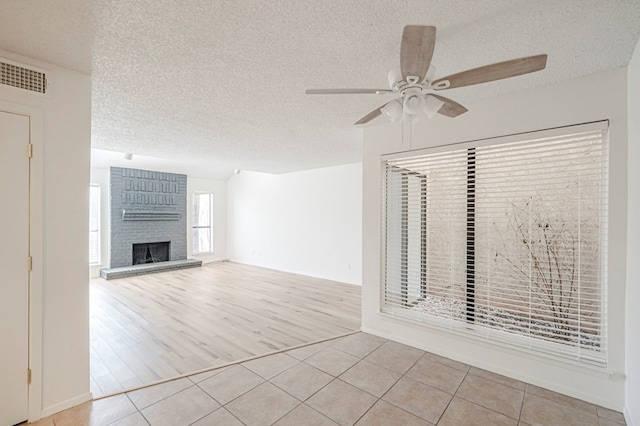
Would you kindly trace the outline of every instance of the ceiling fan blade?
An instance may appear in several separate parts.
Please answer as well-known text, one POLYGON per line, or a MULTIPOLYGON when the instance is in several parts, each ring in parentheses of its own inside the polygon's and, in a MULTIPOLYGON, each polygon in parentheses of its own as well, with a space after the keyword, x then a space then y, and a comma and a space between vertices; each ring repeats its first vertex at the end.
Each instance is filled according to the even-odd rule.
POLYGON ((304 94, 387 94, 394 93, 392 90, 386 89, 307 89, 304 94))
POLYGON ((436 35, 436 28, 432 26, 407 25, 404 28, 402 37, 400 61, 403 80, 407 82, 408 75, 420 78, 416 83, 423 81, 429 69, 434 51, 436 35))
POLYGON ((448 117, 456 117, 468 111, 468 109, 456 102, 448 98, 438 95, 432 93, 428 96, 432 96, 445 103, 438 111, 439 114, 444 115, 448 117))
POLYGON ((498 80, 535 72, 546 68, 547 54, 541 54, 502 62, 480 67, 455 74, 433 81, 432 85, 435 90, 440 90, 448 88, 456 88, 498 80), (445 87, 436 87, 441 83, 449 81, 449 85, 445 87))
POLYGON ((354 124, 354 125, 358 125, 365 124, 376 118, 381 115, 382 115, 382 108, 388 104, 385 104, 372 111, 363 117, 355 123, 354 124))

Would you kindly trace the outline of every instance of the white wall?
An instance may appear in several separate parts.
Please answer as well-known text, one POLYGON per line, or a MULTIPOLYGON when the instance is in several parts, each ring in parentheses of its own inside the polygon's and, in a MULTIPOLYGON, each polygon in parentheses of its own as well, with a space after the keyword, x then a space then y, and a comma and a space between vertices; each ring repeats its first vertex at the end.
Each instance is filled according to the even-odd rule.
POLYGON ((89 386, 89 299, 87 258, 88 254, 88 201, 91 106, 91 77, 1 51, 0 57, 45 69, 50 85, 48 95, 43 96, 11 88, 0 88, 0 108, 26 112, 32 117, 32 139, 34 154, 31 165, 32 180, 31 193, 31 248, 34 259, 34 268, 31 275, 30 367, 32 371, 32 383, 30 387, 29 416, 32 420, 90 399, 89 386))
POLYGON ((627 288, 626 301, 627 305, 626 334, 627 349, 626 354, 627 376, 625 403, 625 416, 629 425, 640 425, 640 310, 638 306, 640 302, 640 220, 640 159, 640 78, 640 41, 635 49, 631 62, 628 68, 628 114, 629 118, 628 179, 628 217, 627 268, 627 288))
MULTIPOLYGON (((624 399, 625 345, 626 227, 627 141, 626 69, 612 71, 479 102, 469 106, 469 112, 455 119, 439 116, 431 120, 424 119, 414 125, 411 142, 401 140, 401 124, 386 124, 366 129, 364 138, 363 249, 363 330, 409 344, 464 362, 621 411, 624 399), (424 148, 429 146, 459 142, 594 121, 610 119, 610 191, 608 328, 609 334, 609 352, 608 369, 604 371, 565 362, 548 360, 540 356, 513 349, 508 349, 436 329, 392 319, 380 313, 380 258, 381 154, 424 148)), ((455 98, 455 90, 448 95, 455 98)))
POLYGON ((228 242, 227 247, 230 258, 235 261, 290 272, 361 285, 362 191, 362 167, 360 163, 278 175, 243 171, 231 177, 228 183, 228 242))
POLYGON ((227 255, 226 245, 227 243, 227 232, 226 228, 227 218, 227 182, 225 181, 188 177, 187 182, 187 190, 188 194, 187 205, 187 243, 188 257, 202 260, 205 263, 213 261, 218 261, 226 259, 227 255), (205 192, 212 193, 213 201, 213 253, 209 254, 193 254, 192 249, 192 234, 191 230, 193 223, 193 196, 194 192, 205 192))

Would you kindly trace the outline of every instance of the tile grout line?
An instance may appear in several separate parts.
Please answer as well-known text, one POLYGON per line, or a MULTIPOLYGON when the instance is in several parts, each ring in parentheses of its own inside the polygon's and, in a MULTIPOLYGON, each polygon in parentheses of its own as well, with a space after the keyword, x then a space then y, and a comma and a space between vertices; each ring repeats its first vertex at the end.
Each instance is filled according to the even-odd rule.
MULTIPOLYGON (((246 367, 247 369, 265 380, 263 383, 244 393, 243 395, 258 387, 265 383, 268 383, 290 396, 299 402, 297 405, 277 419, 272 423, 272 425, 276 423, 293 411, 302 405, 304 405, 308 407, 329 420, 334 421, 334 420, 319 412, 312 407, 305 403, 312 397, 340 377, 334 376, 331 374, 305 362, 305 360, 311 357, 316 354, 313 354, 304 360, 300 360, 296 358, 289 355, 292 359, 296 359, 297 363, 291 366, 280 372, 274 376, 268 379, 264 378, 257 373, 246 367), (296 366, 300 364, 301 362, 308 366, 318 370, 332 377, 332 380, 320 388, 303 400, 298 398, 276 384, 271 382, 271 378, 272 379, 296 366)), ((325 349, 330 347, 334 349, 349 355, 354 356, 337 348, 336 348, 331 344, 315 353, 320 352, 325 349)), ((336 337, 337 338, 316 342, 319 343, 323 343, 324 341, 335 340, 345 337, 352 334, 355 334, 356 332, 345 335, 336 337)), ((362 358, 357 357, 359 361, 362 361, 362 358)), ((309 345, 305 345, 300 347, 310 346, 309 345)), ((298 348, 293 348, 289 350, 297 349, 298 348)), ((232 402, 230 400, 227 404, 232 402)), ((226 404, 222 406, 223 408, 226 404)), ((230 412, 232 415, 234 414, 230 412)), ((245 423, 241 421, 241 423, 245 423)))
MULTIPOLYGON (((349 386, 351 386, 374 397, 374 398, 378 398, 374 404, 365 411, 353 424, 354 426, 375 404, 380 399, 365 390, 344 381, 337 376, 332 375, 333 379, 328 383, 319 389, 313 394, 307 398, 307 400, 311 398, 316 394, 320 392, 320 391, 336 381, 337 380, 349 386)), ((320 413, 331 420, 337 423, 338 422, 330 418, 322 413, 320 413)), ((351 367, 342 372, 340 375, 344 374, 344 373, 354 366, 351 366, 351 367)), ((355 365, 364 360, 361 358, 355 365)), ((314 408, 309 406, 316 411, 314 408)), ((340 350, 335 348, 333 349, 340 350)))
MULTIPOLYGON (((129 395, 124 395, 131 404, 135 410, 133 413, 130 413, 117 418, 106 425, 108 426, 112 425, 126 418, 127 417, 136 413, 140 413, 148 425, 148 422, 144 416, 133 402, 128 396, 129 395)), ((55 419, 52 419, 54 423, 54 426, 55 426, 55 419)))
MULTIPOLYGON (((427 352, 420 350, 424 353, 415 361, 414 361, 408 369, 403 373, 400 376, 378 399, 376 403, 381 400, 409 414, 417 417, 425 421, 430 422, 422 417, 408 411, 401 407, 399 407, 391 402, 383 400, 384 396, 388 394, 393 387, 403 378, 404 378, 409 371, 417 364, 419 360, 423 358, 427 352)), ((357 420, 359 421, 375 404, 375 403, 357 420)), ((385 367, 372 363, 373 365, 377 365, 378 367, 386 369, 385 367)), ((416 380, 410 377, 407 377, 409 379, 416 380)), ((387 339, 387 342, 391 341, 387 339)), ((382 346, 381 344, 378 348, 382 346)), ((372 354, 375 350, 371 352, 372 354)))
POLYGON ((229 410, 224 407, 226 406, 222 406, 218 409, 223 409, 236 419, 240 423, 245 426, 246 426, 246 423, 241 420, 233 413, 229 410))
MULTIPOLYGON (((307 359, 311 357, 316 354, 313 354, 303 360, 300 360, 294 357, 291 358, 295 359, 298 363, 291 366, 279 373, 270 379, 263 379, 266 381, 262 383, 264 383, 268 382, 277 388, 281 390, 290 396, 301 402, 294 409, 303 404, 309 399, 314 395, 334 381, 337 377, 317 368, 317 367, 311 365, 305 362, 306 360, 307 359), (271 382, 271 379, 272 379, 296 366, 300 364, 301 363, 303 363, 308 366, 324 373, 327 374, 332 377, 332 380, 327 383, 305 399, 301 401, 300 399, 286 391, 276 384, 271 382)), ((329 340, 333 340, 332 339, 329 339, 322 341, 316 343, 322 343, 329 340)), ((336 340, 337 339, 344 336, 339 336, 341 337, 336 337, 336 340)), ((297 348, 293 348, 289 350, 299 349, 297 348)), ((317 352, 315 353, 321 352, 324 348, 317 352)), ((327 347, 332 347, 332 345, 328 345, 327 347)), ((304 345, 306 346, 302 346, 302 347, 309 346, 311 345, 304 345)), ((309 406, 309 407, 313 409, 313 408, 309 406)), ((260 377, 262 376, 257 375, 260 377)), ((350 333, 353 334, 355 333, 350 333)), ((256 374, 258 373, 253 373, 256 374)), ((318 410, 313 410, 316 411, 318 410)))
POLYGON ((444 410, 443 410, 435 424, 437 425, 442 419, 442 418, 446 412, 449 408, 451 404, 456 397, 456 395, 460 387, 469 374, 470 368, 466 371, 465 370, 465 375, 456 388, 455 392, 453 393, 451 398, 444 410))
MULTIPOLYGON (((291 356, 291 358, 297 360, 297 363, 289 367, 270 378, 266 379, 247 367, 242 366, 264 380, 262 383, 247 391, 221 406, 222 409, 228 404, 239 398, 249 392, 266 383, 268 383, 290 396, 299 402, 295 407, 288 411, 282 416, 276 420, 273 424, 275 424, 298 407, 303 404, 317 412, 321 415, 333 421, 333 419, 331 419, 322 413, 319 412, 312 407, 306 404, 306 401, 310 399, 314 395, 334 381, 338 378, 305 362, 305 360, 300 360, 291 356), (323 372, 331 376, 333 379, 305 399, 301 400, 276 384, 271 382, 272 379, 301 363, 303 363, 308 366, 323 372)), ((358 331, 336 337, 335 338, 322 340, 317 342, 285 350, 284 352, 312 345, 317 343, 321 343, 354 334, 358 332, 358 331)), ((278 354, 279 352, 273 354, 262 356, 264 357, 278 354)), ((237 418, 231 411, 226 410, 232 415, 237 418)), ((327 348, 329 347, 334 347, 328 344, 327 348)), ((241 423, 246 424, 239 419, 238 419, 241 423)), ((255 359, 263 358, 261 356, 255 359)), ((322 348, 319 352, 326 348, 322 348)), ((311 358, 312 355, 306 358, 311 358)), ((340 350, 335 348, 333 349, 340 350)))
MULTIPOLYGON (((315 395, 335 381, 338 380, 347 385, 352 386, 376 398, 376 401, 352 424, 355 424, 381 399, 365 390, 346 382, 339 377, 347 372, 356 365, 361 362, 369 355, 380 347, 389 340, 385 339, 385 341, 372 350, 363 357, 357 356, 340 349, 333 346, 333 344, 327 346, 345 354, 352 356, 358 359, 358 361, 348 368, 342 372, 337 376, 335 376, 310 364, 306 363, 306 359, 310 358, 314 355, 309 356, 304 360, 299 360, 299 363, 303 363, 322 372, 331 376, 333 379, 303 400, 295 407, 271 425, 276 423, 283 418, 288 414, 303 404, 333 422, 335 422, 333 419, 322 413, 305 403, 315 395)), ((284 389, 281 389, 277 384, 271 383, 279 389, 280 389, 287 394, 300 401, 301 400, 291 394, 284 389)), ((280 373, 281 374, 291 368, 294 366, 292 366, 280 373)), ((324 348, 315 353, 317 353, 327 348, 324 348)), ((380 368, 384 367, 379 366, 380 368)))
MULTIPOLYGON (((264 381, 243 392, 239 395, 230 400, 223 404, 211 395, 204 389, 200 387, 200 384, 195 385, 207 395, 220 405, 222 407, 224 407, 237 399, 267 382, 267 380, 258 375, 246 367, 239 365, 241 367, 246 369, 250 372, 258 377, 264 381)), ((209 379, 204 379, 201 383, 209 379)))
MULTIPOLYGON (((568 408, 575 411, 583 412, 583 410, 574 406, 565 403, 558 400, 554 400, 534 393, 529 393, 533 396, 562 406, 565 408, 568 408)), ((576 398, 557 392, 544 388, 540 388, 554 393, 556 393, 559 395, 573 399, 580 402, 585 403, 594 407, 597 414, 592 414, 586 413, 587 415, 594 416, 599 421, 600 417, 598 413, 597 406, 596 404, 583 400, 576 398)), ((530 384, 527 383, 526 390, 530 384)), ((530 386, 539 387, 534 385, 530 386)), ((527 391, 525 394, 530 392, 527 391)))
POLYGON ((471 374, 470 369, 465 376, 465 377, 456 390, 454 397, 457 397, 463 400, 493 412, 500 415, 520 422, 520 419, 524 402, 525 391, 516 388, 485 377, 479 376, 472 373, 471 374), (493 382, 495 384, 501 385, 509 388, 523 392, 523 396, 518 413, 518 417, 517 419, 506 414, 469 399, 461 396, 458 396, 457 393, 460 387, 466 378, 469 375, 493 382))
MULTIPOLYGON (((337 423, 336 421, 324 414, 320 412, 313 407, 305 403, 311 398, 325 388, 335 381, 339 380, 339 376, 335 376, 310 364, 306 363, 305 361, 310 358, 316 354, 314 354, 304 359, 306 360, 299 360, 300 363, 303 363, 308 366, 318 370, 332 377, 332 380, 331 380, 323 386, 318 389, 301 402, 298 406, 294 408, 294 409, 298 407, 303 404, 331 421, 337 423)), ((353 356, 355 355, 353 355, 334 347, 332 343, 326 347, 328 348, 332 348, 346 354, 353 356)), ((286 390, 282 389, 287 394, 299 400, 299 399, 292 395, 288 392, 286 390)), ((339 374, 341 375, 343 374, 351 368, 354 366, 351 366, 341 373, 339 374)), ((360 360, 353 365, 355 365, 359 362, 363 360, 363 358, 357 357, 360 360)), ((323 350, 327 348, 324 348, 319 351, 315 353, 317 353, 321 352, 323 350)), ((280 389, 281 389, 281 388, 276 385, 277 384, 272 384, 280 389)), ((285 414, 285 416, 282 416, 278 421, 287 415, 285 414)), ((286 413, 289 414, 289 412, 294 411, 292 410, 286 413)), ((347 383, 342 380, 340 380, 344 383, 347 383)), ((273 423, 274 425, 277 421, 273 423)), ((351 333, 354 334, 356 333, 351 333)), ((341 336, 344 337, 346 336, 341 336)), ((291 368, 294 366, 290 367, 291 368)))
MULTIPOLYGON (((191 388, 198 385, 194 383, 194 382, 187 377, 187 378, 191 383, 192 384, 183 389, 181 389, 173 393, 154 402, 142 408, 138 408, 138 407, 131 399, 128 394, 128 392, 126 393, 125 394, 140 413, 143 414, 142 411, 167 399, 191 388)), ((211 397, 208 393, 206 394, 211 397)), ((205 392, 206 393, 207 392, 203 390, 203 392, 205 392)))
POLYGON ((524 406, 525 399, 527 394, 527 390, 528 384, 525 383, 525 387, 523 391, 523 395, 522 400, 520 406, 520 410, 518 418, 518 423, 523 423, 522 419, 522 415, 524 406))
MULTIPOLYGON (((149 422, 141 411, 142 410, 139 410, 137 406, 131 399, 128 394, 124 394, 125 396, 129 401, 135 409, 137 413, 139 413, 147 424, 148 426, 149 424, 149 422)), ((126 416, 121 419, 117 420, 118 421, 123 419, 128 416, 126 416)), ((116 422, 112 422, 112 424, 114 423, 116 422)))
MULTIPOLYGON (((485 409, 492 412, 508 418, 513 420, 520 421, 520 415, 520 411, 517 419, 506 414, 498 411, 494 409, 478 403, 467 398, 461 396, 453 395, 456 397, 460 399, 468 402, 472 404, 485 409)), ((524 397, 523 395, 523 399, 524 401, 524 397)))
POLYGON ((232 416, 239 422, 243 425, 246 426, 246 424, 239 419, 230 411, 224 408, 224 405, 219 405, 221 406, 217 408, 211 412, 206 414, 189 424, 189 426, 191 426, 200 421, 206 417, 222 409, 223 409, 232 416))

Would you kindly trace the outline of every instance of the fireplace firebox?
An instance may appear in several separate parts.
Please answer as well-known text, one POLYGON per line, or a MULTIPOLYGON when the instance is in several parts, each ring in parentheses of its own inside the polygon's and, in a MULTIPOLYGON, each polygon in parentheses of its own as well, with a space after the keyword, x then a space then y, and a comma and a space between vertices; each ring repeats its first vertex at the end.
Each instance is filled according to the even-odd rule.
POLYGON ((157 242, 133 244, 132 253, 132 265, 142 264, 164 262, 170 260, 170 241, 165 242, 157 242))

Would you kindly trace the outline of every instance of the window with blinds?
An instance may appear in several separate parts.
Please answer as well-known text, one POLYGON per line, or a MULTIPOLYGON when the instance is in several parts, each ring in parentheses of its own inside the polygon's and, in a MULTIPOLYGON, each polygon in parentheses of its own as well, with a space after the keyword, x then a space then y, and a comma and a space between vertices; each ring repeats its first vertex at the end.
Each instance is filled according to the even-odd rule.
POLYGON ((607 122, 602 122, 412 152, 383 157, 384 174, 383 193, 383 279, 382 312, 419 321, 511 345, 602 366, 606 365, 607 229, 608 150, 607 143, 607 122))
POLYGON ((90 184, 89 201, 89 264, 100 264, 100 186, 96 184, 90 184))

